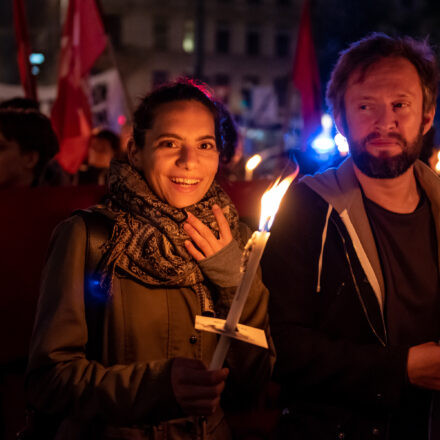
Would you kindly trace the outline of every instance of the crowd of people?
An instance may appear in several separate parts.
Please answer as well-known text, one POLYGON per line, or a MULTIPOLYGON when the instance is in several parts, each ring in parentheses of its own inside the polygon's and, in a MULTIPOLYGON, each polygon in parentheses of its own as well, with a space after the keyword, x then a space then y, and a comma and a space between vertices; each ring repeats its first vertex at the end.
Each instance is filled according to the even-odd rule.
MULTIPOLYGON (((254 409, 271 380, 280 384, 279 417, 268 437, 298 440, 440 440, 440 177, 419 159, 434 124, 439 74, 433 50, 426 42, 374 33, 351 45, 339 57, 331 75, 326 96, 339 130, 348 140, 351 155, 336 168, 303 178, 288 189, 274 224, 260 270, 254 280, 240 322, 265 331, 268 350, 233 339, 223 368, 208 369, 219 337, 194 329, 196 315, 225 318, 240 280, 241 255, 251 234, 216 178, 220 166, 232 161, 239 137, 231 114, 202 84, 186 78, 161 86, 144 97, 133 116, 132 134, 124 152, 116 134, 104 129, 92 133, 86 162, 75 177, 65 176, 53 161, 59 147, 48 118, 23 102, 8 102, 0 110, 0 187, 31 186, 56 182, 107 184, 108 194, 101 203, 77 212, 57 226, 53 233, 43 274, 27 369, 26 390, 33 417, 46 417, 44 439, 240 439, 224 414, 254 409)), ((41 433, 23 431, 23 438, 43 438, 41 433)))

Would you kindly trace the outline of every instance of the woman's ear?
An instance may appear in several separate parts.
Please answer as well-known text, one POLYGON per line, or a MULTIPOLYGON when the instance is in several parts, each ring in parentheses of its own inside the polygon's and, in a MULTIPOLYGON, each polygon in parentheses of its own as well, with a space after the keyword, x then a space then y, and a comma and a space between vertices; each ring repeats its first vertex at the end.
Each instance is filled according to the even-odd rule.
POLYGON ((140 149, 135 143, 133 139, 134 138, 130 138, 127 144, 127 147, 128 159, 130 163, 133 167, 137 169, 140 168, 141 161, 140 158, 140 154, 141 150, 140 149))

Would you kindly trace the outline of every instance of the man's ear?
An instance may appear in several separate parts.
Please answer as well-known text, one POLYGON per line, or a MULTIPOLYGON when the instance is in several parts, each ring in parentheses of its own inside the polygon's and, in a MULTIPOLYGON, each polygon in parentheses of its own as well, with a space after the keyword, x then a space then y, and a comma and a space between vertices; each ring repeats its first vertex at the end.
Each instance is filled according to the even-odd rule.
POLYGON ((128 159, 131 165, 135 168, 140 168, 141 164, 140 154, 141 152, 140 148, 136 145, 133 139, 134 138, 130 138, 127 144, 127 147, 128 159))
POLYGON ((425 135, 429 130, 432 127, 434 119, 435 113, 435 106, 431 106, 433 107, 425 113, 424 113, 422 121, 423 125, 423 135, 425 135))
POLYGON ((347 137, 346 128, 345 130, 346 125, 346 121, 344 115, 343 117, 342 113, 338 113, 334 118, 335 124, 338 131, 341 134, 346 138, 347 137))

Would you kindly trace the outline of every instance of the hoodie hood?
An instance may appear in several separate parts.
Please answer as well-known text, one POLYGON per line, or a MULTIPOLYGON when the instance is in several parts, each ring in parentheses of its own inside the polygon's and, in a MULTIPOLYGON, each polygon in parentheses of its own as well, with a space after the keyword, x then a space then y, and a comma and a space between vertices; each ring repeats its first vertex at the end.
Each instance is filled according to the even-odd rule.
MULTIPOLYGON (((328 220, 332 209, 336 211, 344 224, 351 239, 357 255, 369 282, 375 293, 380 306, 383 311, 384 293, 384 283, 378 254, 374 238, 364 206, 361 189, 354 172, 352 158, 348 157, 338 168, 331 168, 322 173, 318 173, 313 176, 305 176, 301 181, 322 197, 329 205, 328 220)), ((326 230, 328 223, 327 219, 324 228, 320 259, 321 263, 325 244, 326 230)))

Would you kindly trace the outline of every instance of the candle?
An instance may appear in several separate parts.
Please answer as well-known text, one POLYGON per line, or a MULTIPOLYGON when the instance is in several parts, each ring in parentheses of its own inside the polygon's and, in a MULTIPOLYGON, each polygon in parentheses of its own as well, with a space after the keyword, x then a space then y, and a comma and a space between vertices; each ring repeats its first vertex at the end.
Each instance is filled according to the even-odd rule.
MULTIPOLYGON (((261 201, 261 210, 259 231, 254 232, 245 247, 243 256, 242 271, 242 278, 236 290, 233 301, 229 310, 222 334, 213 356, 210 366, 210 370, 221 368, 224 362, 230 343, 231 337, 238 337, 237 332, 237 325, 247 298, 250 288, 266 245, 270 235, 269 231, 282 199, 290 184, 294 179, 299 170, 297 168, 296 172, 285 178, 281 183, 279 178, 272 187, 263 194, 261 201)), ((258 345, 263 345, 258 342, 252 342, 258 345)))

